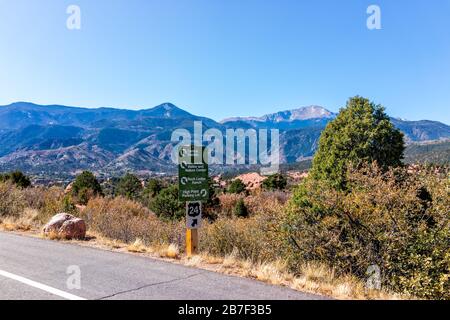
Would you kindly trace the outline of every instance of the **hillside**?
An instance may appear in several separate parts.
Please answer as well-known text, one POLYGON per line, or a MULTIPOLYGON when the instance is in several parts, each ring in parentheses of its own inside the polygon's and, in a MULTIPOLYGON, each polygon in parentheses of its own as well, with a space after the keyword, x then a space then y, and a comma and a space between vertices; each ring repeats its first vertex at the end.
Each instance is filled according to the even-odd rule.
MULTIPOLYGON (((181 128, 192 132, 194 121, 202 121, 204 130, 214 127, 224 133, 228 128, 280 129, 280 155, 282 164, 291 164, 314 156, 322 129, 337 115, 320 106, 312 106, 283 111, 258 117, 232 118, 218 122, 208 118, 194 115, 170 103, 165 103, 152 108, 137 110, 131 110, 107 108, 84 108, 55 105, 46 106, 23 102, 18 102, 5 106, 0 106, 0 171, 19 169, 31 174, 54 175, 73 175, 82 170, 88 169, 107 176, 119 174, 131 170, 145 174, 173 172, 174 168, 170 158, 174 143, 170 141, 172 132, 181 128)), ((404 132, 408 143, 450 139, 450 126, 434 121, 408 121, 392 119, 395 125, 404 132)), ((427 159, 429 153, 432 161, 448 161, 448 152, 429 147, 414 147, 411 152, 417 154, 418 159, 427 159)), ((407 161, 415 158, 409 155, 407 161)))

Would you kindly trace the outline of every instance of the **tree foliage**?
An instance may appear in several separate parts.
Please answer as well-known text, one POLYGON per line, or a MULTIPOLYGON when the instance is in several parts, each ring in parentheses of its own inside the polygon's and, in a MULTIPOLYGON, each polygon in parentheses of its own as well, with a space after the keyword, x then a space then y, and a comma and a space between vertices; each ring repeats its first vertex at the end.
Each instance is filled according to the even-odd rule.
POLYGON ((357 166, 365 162, 370 163, 374 161, 384 170, 390 167, 401 166, 404 148, 403 134, 392 124, 383 107, 375 104, 364 98, 357 96, 349 100, 346 107, 342 109, 337 117, 327 125, 320 138, 318 150, 314 158, 311 176, 316 179, 327 181, 330 185, 338 189, 345 189, 345 175, 350 164, 357 166))
POLYGON ((165 188, 154 197, 150 204, 150 209, 155 212, 157 216, 163 219, 170 220, 179 220, 184 216, 185 212, 185 205, 178 200, 178 186, 172 185, 166 188, 165 188))
POLYGON ((285 189, 287 185, 287 181, 286 177, 282 174, 281 173, 277 173, 267 177, 262 183, 262 187, 263 189, 271 191, 276 190, 283 190, 285 189))
POLYGON ((235 206, 234 209, 234 215, 240 218, 244 218, 248 217, 249 214, 248 209, 245 204, 244 200, 242 198, 237 201, 235 206))
POLYGON ((132 174, 128 173, 120 179, 117 185, 116 193, 122 196, 132 200, 136 200, 136 199, 140 198, 141 194, 142 194, 143 188, 142 184, 138 177, 132 174))
POLYGON ((78 175, 72 185, 72 195, 78 199, 81 204, 87 204, 90 198, 94 196, 103 195, 102 189, 100 184, 94 175, 94 174, 88 171, 85 171, 78 175))
POLYGON ((228 192, 238 194, 246 192, 246 186, 243 182, 243 181, 239 179, 234 179, 230 184, 228 188, 228 192))
POLYGON ((154 197, 159 194, 159 193, 163 188, 163 183, 158 179, 150 179, 147 183, 147 184, 144 190, 144 194, 149 196, 150 197, 154 197))
POLYGON ((31 182, 29 178, 20 171, 16 171, 12 172, 3 174, 0 174, 0 182, 9 181, 10 181, 17 186, 21 188, 27 188, 31 186, 31 182))
POLYGON ((397 292, 403 293, 425 298, 450 299, 450 283, 448 279, 448 269, 450 265, 450 230, 448 209, 450 205, 448 194, 449 181, 446 173, 438 173, 433 169, 411 174, 405 167, 394 168, 384 171, 374 163, 357 168, 350 168, 347 177, 347 190, 337 190, 322 180, 307 179, 294 190, 284 230, 286 231, 285 239, 289 239, 289 263, 296 269, 295 265, 305 261, 322 261, 333 266, 338 273, 351 273, 362 279, 367 279, 366 272, 370 266, 377 265, 382 273, 382 285, 397 292))

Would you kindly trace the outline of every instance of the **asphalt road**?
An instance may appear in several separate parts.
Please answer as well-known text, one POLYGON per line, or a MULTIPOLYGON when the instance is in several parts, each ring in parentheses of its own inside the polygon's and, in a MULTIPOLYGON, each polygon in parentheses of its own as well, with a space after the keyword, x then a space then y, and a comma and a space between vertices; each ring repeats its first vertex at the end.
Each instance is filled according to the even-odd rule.
POLYGON ((269 285, 255 280, 240 278, 143 257, 91 248, 65 243, 0 232, 0 300, 11 299, 43 300, 58 299, 122 299, 151 300, 155 299, 168 300, 210 300, 219 299, 226 300, 295 299, 299 300, 324 299, 323 297, 291 290, 287 288, 269 285), (80 288, 73 287, 79 284, 80 288))

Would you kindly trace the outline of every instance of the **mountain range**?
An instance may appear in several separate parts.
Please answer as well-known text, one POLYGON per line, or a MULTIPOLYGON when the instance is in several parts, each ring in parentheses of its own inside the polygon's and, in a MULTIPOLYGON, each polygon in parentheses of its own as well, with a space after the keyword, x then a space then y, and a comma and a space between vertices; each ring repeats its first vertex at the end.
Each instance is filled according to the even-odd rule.
MULTIPOLYGON (((181 128, 192 131, 194 121, 202 121, 204 130, 211 128, 217 128, 223 132, 230 128, 280 129, 280 154, 283 163, 292 163, 312 156, 316 150, 321 132, 329 121, 337 115, 319 106, 310 106, 279 112, 258 117, 241 117, 231 118, 218 122, 208 118, 194 115, 170 103, 165 103, 149 109, 133 110, 106 108, 93 109, 55 105, 44 106, 25 102, 19 102, 0 107, 0 171, 19 169, 31 174, 42 175, 72 176, 82 170, 91 170, 100 174, 111 175, 132 171, 144 174, 173 172, 174 167, 169 158, 174 144, 170 141, 173 130, 181 128)), ((392 118, 394 125, 404 132, 407 143, 414 143, 450 139, 450 126, 436 121, 408 121, 392 118)))

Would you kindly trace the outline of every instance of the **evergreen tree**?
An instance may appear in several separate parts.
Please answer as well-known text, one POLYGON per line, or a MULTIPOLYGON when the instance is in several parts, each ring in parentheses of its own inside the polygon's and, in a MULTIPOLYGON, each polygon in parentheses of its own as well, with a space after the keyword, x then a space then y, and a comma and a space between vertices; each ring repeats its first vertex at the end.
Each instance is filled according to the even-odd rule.
POLYGON ((239 194, 244 192, 246 191, 246 187, 244 183, 240 179, 236 179, 232 181, 228 188, 228 192, 231 193, 239 194))
POLYGON ((129 199, 135 200, 139 198, 142 194, 143 188, 142 184, 138 177, 132 174, 128 173, 126 175, 122 177, 118 183, 116 191, 117 195, 120 195, 129 199))
POLYGON ((287 180, 285 176, 279 173, 277 173, 267 177, 262 183, 262 187, 263 189, 272 191, 275 190, 283 190, 286 188, 287 184, 287 180))
POLYGON ((29 178, 20 171, 16 171, 4 174, 0 174, 0 182, 3 181, 10 181, 20 188, 27 188, 31 186, 31 182, 29 178))
POLYGON ((158 217, 168 220, 178 220, 185 216, 185 205, 178 200, 178 186, 174 185, 168 186, 170 187, 165 188, 151 201, 150 205, 150 209, 155 212, 158 217))
POLYGON ((157 179, 150 179, 147 184, 144 191, 145 194, 151 197, 155 197, 163 188, 163 185, 161 181, 157 179))
POLYGON ((94 174, 88 171, 84 171, 79 175, 76 178, 72 186, 72 195, 78 199, 81 204, 87 204, 90 198, 94 196, 103 195, 102 189, 100 184, 94 175, 94 174))
POLYGON ((357 166, 365 162, 372 162, 376 161, 381 168, 386 169, 392 166, 401 166, 404 148, 403 134, 392 124, 383 107, 375 104, 364 98, 357 96, 349 100, 346 107, 342 109, 337 117, 327 125, 320 138, 318 150, 314 158, 311 173, 312 178, 326 181, 332 186, 338 189, 345 189, 345 178, 349 165, 357 166))
POLYGON ((234 212, 235 216, 242 218, 245 218, 249 216, 248 210, 243 199, 239 199, 236 204, 234 208, 234 212))

